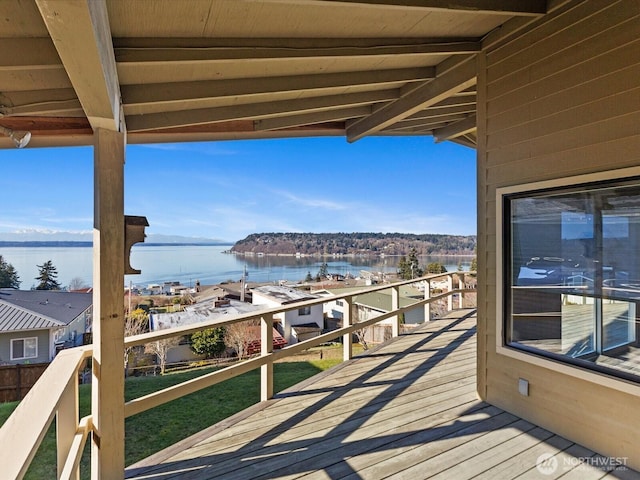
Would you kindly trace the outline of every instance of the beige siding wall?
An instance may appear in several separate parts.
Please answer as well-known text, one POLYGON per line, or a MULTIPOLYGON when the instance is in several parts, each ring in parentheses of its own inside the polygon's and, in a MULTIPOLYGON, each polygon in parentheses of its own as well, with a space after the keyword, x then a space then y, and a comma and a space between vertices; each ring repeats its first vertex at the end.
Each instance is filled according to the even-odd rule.
POLYGON ((529 363, 496 354, 496 188, 532 182, 640 165, 640 2, 633 0, 610 1, 588 0, 570 5, 509 43, 483 53, 479 59, 478 130, 479 286, 479 327, 478 392, 486 400, 606 455, 629 457, 630 466, 640 470, 640 397, 529 363), (530 381, 530 397, 519 396, 517 389, 520 376, 530 381))

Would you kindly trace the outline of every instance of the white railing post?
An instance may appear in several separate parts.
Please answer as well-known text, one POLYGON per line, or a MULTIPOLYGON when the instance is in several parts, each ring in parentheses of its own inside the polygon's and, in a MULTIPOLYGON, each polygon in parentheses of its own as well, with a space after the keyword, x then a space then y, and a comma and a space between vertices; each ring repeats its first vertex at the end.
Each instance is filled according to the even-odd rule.
MULTIPOLYGON (((352 325, 353 321, 352 315, 353 313, 352 309, 353 307, 352 297, 346 297, 342 300, 344 301, 343 318, 343 327, 346 327, 352 325)), ((352 333, 347 333, 343 335, 343 360, 346 361, 351 359, 353 354, 352 345, 352 333)))
MULTIPOLYGON (((453 274, 448 274, 446 278, 447 278, 447 287, 449 293, 453 290, 453 274)), ((453 296, 448 294, 447 299, 447 311, 452 311, 453 309, 453 296)))
MULTIPOLYGON (((400 292, 400 287, 394 286, 391 290, 392 294, 391 298, 392 302, 391 306, 392 310, 398 310, 400 306, 399 302, 400 292)), ((400 317, 401 316, 397 315, 392 318, 392 337, 396 337, 400 335, 400 317)))
MULTIPOLYGON (((273 350, 273 314, 266 314, 261 316, 261 355, 264 356, 271 353, 273 350)), ((261 401, 265 401, 271 399, 273 396, 273 362, 270 361, 266 364, 261 366, 261 401)))
POLYGON ((457 308, 461 309, 464 308, 464 293, 465 283, 464 285, 465 274, 463 273, 458 273, 458 289, 460 290, 459 297, 459 307, 457 308))
MULTIPOLYGON (((429 300, 431 296, 431 285, 429 280, 425 280, 424 283, 424 298, 425 300, 429 300)), ((430 303, 426 303, 424 306, 424 321, 426 322, 430 321, 430 313, 431 309, 430 307, 430 303)))
POLYGON ((94 134, 94 224, 93 247, 93 329, 92 390, 92 407, 93 427, 91 445, 91 479, 115 479, 124 479, 124 436, 125 432, 124 401, 124 306, 123 302, 125 259, 124 177, 125 133, 98 128, 94 134))
MULTIPOLYGON (((56 434, 57 456, 57 473, 60 479, 77 430, 79 418, 78 381, 77 375, 71 375, 62 395, 58 407, 56 417, 56 434)), ((72 479, 79 480, 79 469, 72 473, 72 479)))

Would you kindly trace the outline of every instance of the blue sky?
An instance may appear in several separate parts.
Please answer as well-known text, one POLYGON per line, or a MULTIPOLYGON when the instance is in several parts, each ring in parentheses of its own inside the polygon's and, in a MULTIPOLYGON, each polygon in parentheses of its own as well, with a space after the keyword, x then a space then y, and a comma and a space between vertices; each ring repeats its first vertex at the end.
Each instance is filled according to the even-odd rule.
MULTIPOLYGON (((388 232, 476 234, 475 151, 449 142, 435 145, 431 137, 371 137, 349 145, 344 138, 326 138, 235 141, 128 146, 125 170, 125 214, 146 216, 151 224, 146 233, 201 237, 235 241, 255 232, 388 232)), ((93 213, 93 153, 90 147, 0 150, 0 233, 27 229, 82 232, 92 231, 93 213)))

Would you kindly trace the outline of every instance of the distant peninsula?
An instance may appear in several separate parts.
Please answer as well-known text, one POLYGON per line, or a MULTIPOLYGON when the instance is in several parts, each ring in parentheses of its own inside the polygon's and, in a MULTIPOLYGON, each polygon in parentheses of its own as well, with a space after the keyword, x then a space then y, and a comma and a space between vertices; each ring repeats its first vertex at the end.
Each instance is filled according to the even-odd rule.
POLYGON ((250 235, 234 244, 230 253, 254 255, 352 255, 393 256, 407 255, 414 248, 418 255, 474 255, 477 239, 475 235, 464 236, 440 234, 373 233, 259 233, 250 235))

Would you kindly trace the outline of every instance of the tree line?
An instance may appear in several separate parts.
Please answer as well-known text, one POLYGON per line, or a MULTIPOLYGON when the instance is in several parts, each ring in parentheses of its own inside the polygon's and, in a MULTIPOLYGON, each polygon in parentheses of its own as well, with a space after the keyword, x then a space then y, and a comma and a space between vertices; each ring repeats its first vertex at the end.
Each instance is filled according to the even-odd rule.
POLYGON ((476 244, 476 235, 467 236, 436 234, 376 233, 258 233, 249 235, 244 239, 239 241, 231 248, 231 252, 244 253, 285 254, 292 255, 298 253, 308 255, 358 254, 363 255, 407 255, 414 249, 417 255, 468 255, 473 254, 476 244))

